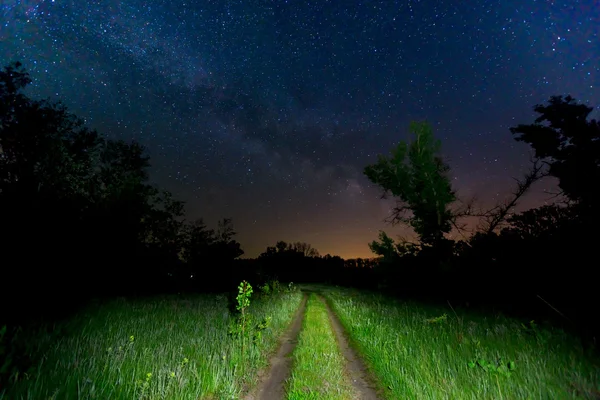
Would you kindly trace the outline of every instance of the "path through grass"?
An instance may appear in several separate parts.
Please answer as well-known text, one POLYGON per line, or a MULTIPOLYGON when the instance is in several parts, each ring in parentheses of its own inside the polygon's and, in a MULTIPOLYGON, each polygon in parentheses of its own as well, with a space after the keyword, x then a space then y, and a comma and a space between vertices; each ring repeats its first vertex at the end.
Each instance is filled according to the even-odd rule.
POLYGON ((309 297, 303 327, 300 333, 297 346, 293 352, 293 363, 292 372, 287 392, 287 398, 291 400, 323 399, 334 400, 348 400, 356 398, 348 377, 345 373, 345 360, 340 350, 330 323, 329 317, 324 303, 313 293, 309 297))
POLYGON ((463 315, 457 318, 450 308, 425 308, 416 304, 403 303, 380 296, 357 291, 330 288, 323 291, 348 333, 374 374, 379 380, 388 399, 421 398, 456 399, 596 399, 600 397, 600 368, 598 361, 585 356, 578 341, 561 331, 541 329, 535 323, 522 325, 517 321, 500 317, 485 318, 463 315))
POLYGON ((81 314, 64 324, 37 334, 30 337, 30 354, 36 361, 30 369, 21 373, 17 383, 7 388, 0 388, 0 399, 192 399, 237 398, 244 385, 254 385, 257 370, 266 366, 268 355, 276 348, 278 338, 288 326, 303 297, 299 291, 273 295, 263 300, 253 299, 249 311, 259 320, 267 316, 272 317, 270 328, 264 332, 258 344, 247 346, 244 356, 237 340, 228 335, 229 325, 232 320, 227 308, 227 301, 225 295, 175 296, 149 300, 128 301, 120 300, 81 314))

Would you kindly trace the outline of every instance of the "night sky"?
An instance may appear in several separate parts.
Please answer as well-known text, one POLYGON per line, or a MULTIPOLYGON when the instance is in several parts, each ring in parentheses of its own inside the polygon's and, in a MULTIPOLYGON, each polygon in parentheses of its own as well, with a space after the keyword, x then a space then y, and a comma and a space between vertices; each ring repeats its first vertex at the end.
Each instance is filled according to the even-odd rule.
MULTIPOLYGON (((595 0, 536 1, 526 0, 462 1, 425 1, 225 0, 221 1, 181 0, 0 0, 2 19, 0 27, 0 60, 3 66, 19 59, 34 79, 28 94, 60 100, 92 127, 111 138, 136 139, 146 146, 152 161, 151 180, 186 202, 187 218, 203 217, 210 226, 223 217, 231 217, 247 256, 254 257, 278 240, 309 242, 321 252, 348 257, 372 257, 367 245, 382 228, 392 235, 410 232, 384 224, 392 203, 380 199, 381 190, 370 184, 361 171, 407 136, 410 120, 429 120, 442 143, 443 152, 452 169, 452 181, 462 199, 476 195, 482 205, 489 205, 506 197, 514 180, 527 168, 529 145, 514 141, 508 127, 534 121, 533 106, 556 94, 569 94, 584 103, 600 107, 600 3, 595 0)), ((521 207, 537 206, 549 197, 550 182, 538 185, 521 207)))

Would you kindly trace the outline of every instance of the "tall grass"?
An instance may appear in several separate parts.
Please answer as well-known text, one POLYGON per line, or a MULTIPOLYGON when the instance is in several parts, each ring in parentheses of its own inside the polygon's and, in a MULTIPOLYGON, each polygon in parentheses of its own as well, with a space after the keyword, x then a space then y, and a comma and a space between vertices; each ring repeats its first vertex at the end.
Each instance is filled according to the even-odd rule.
POLYGON ((304 322, 298 339, 298 343, 293 353, 293 364, 291 376, 287 390, 287 399, 292 400, 322 399, 335 400, 350 400, 355 398, 349 378, 345 373, 345 360, 340 350, 324 303, 316 297, 314 293, 309 296, 304 322))
POLYGON ((534 322, 526 324, 499 316, 485 318, 467 314, 455 314, 451 308, 430 308, 389 299, 382 296, 351 290, 330 288, 323 290, 348 333, 389 399, 414 398, 456 399, 594 399, 600 398, 600 367, 597 360, 585 355, 578 341, 559 330, 540 328, 534 322))
POLYGON ((268 316, 272 318, 270 327, 256 345, 247 346, 243 355, 239 341, 228 334, 233 319, 227 308, 226 295, 205 295, 182 297, 175 296, 136 301, 118 300, 98 308, 81 313, 68 322, 37 333, 29 339, 31 357, 36 361, 32 368, 22 373, 11 387, 1 389, 0 399, 28 399, 194 399, 237 398, 246 385, 254 385, 257 370, 267 364, 268 353, 274 350, 279 335, 287 328, 301 300, 300 291, 272 295, 264 300, 254 298, 249 310, 258 320, 268 316))

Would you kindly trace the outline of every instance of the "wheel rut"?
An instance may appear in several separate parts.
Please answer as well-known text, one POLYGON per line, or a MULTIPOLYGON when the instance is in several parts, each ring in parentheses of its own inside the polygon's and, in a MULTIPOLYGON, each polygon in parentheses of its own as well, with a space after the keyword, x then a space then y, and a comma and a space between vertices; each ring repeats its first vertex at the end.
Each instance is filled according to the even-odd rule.
MULTIPOLYGON (((246 400, 281 400, 286 398, 285 385, 291 374, 292 360, 290 356, 296 345, 305 315, 309 291, 305 291, 303 298, 290 326, 280 340, 280 344, 276 354, 271 357, 269 363, 269 368, 260 374, 258 385, 242 399, 246 400)), ((319 299, 325 306, 341 352, 346 360, 345 370, 351 382, 356 394, 356 399, 365 400, 378 400, 382 399, 375 388, 374 382, 362 360, 350 345, 343 327, 337 316, 333 311, 325 298, 321 294, 316 293, 319 299)))
POLYGON ((346 334, 342 325, 337 316, 333 311, 325 298, 319 294, 318 297, 325 305, 341 351, 346 360, 346 371, 350 378, 358 399, 365 400, 380 400, 372 378, 369 373, 363 361, 349 344, 346 334))
POLYGON ((270 358, 268 371, 264 372, 259 379, 259 383, 254 390, 253 390, 242 399, 246 400, 280 400, 285 398, 285 383, 290 375, 291 367, 291 360, 290 355, 297 343, 298 336, 301 329, 306 309, 306 305, 308 296, 305 292, 300 306, 296 312, 291 325, 281 338, 279 347, 275 355, 270 358))

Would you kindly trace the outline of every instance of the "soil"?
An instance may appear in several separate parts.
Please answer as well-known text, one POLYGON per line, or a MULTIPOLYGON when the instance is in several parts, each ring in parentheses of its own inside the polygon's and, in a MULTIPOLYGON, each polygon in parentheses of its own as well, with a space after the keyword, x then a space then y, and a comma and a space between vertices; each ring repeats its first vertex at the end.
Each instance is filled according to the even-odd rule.
POLYGON ((269 367, 268 371, 263 371, 259 378, 259 383, 256 388, 243 398, 246 400, 280 400, 284 398, 285 394, 285 383, 290 375, 291 365, 291 353, 296 346, 299 333, 302 327, 307 301, 307 295, 305 294, 300 306, 295 315, 291 326, 281 338, 279 348, 276 354, 270 358, 269 367))

